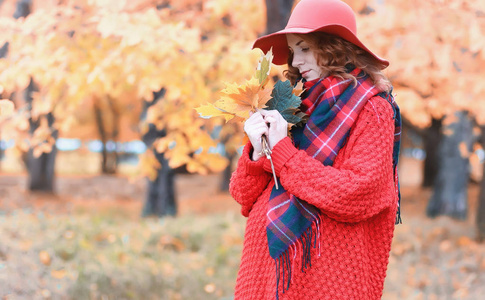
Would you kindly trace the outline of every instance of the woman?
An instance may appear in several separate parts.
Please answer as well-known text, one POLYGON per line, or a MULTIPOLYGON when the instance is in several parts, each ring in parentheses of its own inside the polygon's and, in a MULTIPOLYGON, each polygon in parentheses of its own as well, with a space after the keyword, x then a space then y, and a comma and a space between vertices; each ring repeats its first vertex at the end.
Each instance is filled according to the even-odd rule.
POLYGON ((391 84, 381 71, 390 63, 371 52, 356 36, 355 16, 349 6, 338 0, 302 0, 295 7, 285 29, 258 39, 253 46, 265 52, 272 48, 275 64, 289 64, 285 76, 294 84, 302 78, 305 88, 300 109, 310 116, 305 126, 293 127, 289 138, 287 123, 277 111, 263 111, 253 114, 245 123, 244 128, 251 142, 246 146, 231 179, 230 192, 242 207, 242 214, 248 218, 241 263, 236 285, 235 299, 381 299, 395 222, 398 209, 399 193, 396 169, 400 134, 400 114, 391 94, 391 84), (279 188, 273 180, 270 161, 262 154, 262 135, 268 138, 279 188))

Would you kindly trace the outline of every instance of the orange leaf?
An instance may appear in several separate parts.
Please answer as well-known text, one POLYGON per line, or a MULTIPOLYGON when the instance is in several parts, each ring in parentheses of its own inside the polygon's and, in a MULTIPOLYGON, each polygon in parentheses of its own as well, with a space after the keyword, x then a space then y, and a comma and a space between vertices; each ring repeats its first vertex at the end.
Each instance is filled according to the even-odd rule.
POLYGON ((51 258, 48 252, 44 250, 39 252, 39 258, 42 264, 46 265, 50 265, 51 261, 51 258))
POLYGON ((51 271, 51 275, 52 277, 57 279, 61 279, 65 277, 67 273, 65 269, 60 269, 62 270, 53 270, 51 271))
POLYGON ((228 86, 222 92, 226 95, 221 98, 227 101, 231 101, 237 105, 237 106, 234 112, 245 112, 249 116, 249 111, 256 111, 265 107, 267 102, 271 99, 271 89, 262 89, 257 79, 253 77, 243 85, 231 84, 225 84, 228 86))

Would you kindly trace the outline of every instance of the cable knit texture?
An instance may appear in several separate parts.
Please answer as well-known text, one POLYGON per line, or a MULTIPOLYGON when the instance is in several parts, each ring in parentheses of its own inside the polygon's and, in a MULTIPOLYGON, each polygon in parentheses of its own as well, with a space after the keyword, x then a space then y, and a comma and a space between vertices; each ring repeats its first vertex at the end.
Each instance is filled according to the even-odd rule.
MULTIPOLYGON (((311 250, 311 267, 301 272, 301 255, 295 255, 292 265, 293 269, 290 288, 284 292, 280 283, 279 290, 279 299, 381 299, 387 267, 397 207, 397 196, 393 178, 392 157, 394 133, 393 112, 391 105, 383 98, 376 96, 368 101, 351 130, 347 143, 339 152, 332 167, 326 166, 309 156, 305 151, 296 149, 289 137, 281 141, 273 148, 272 158, 281 183, 288 192, 318 207, 322 211, 319 241, 320 247, 311 250)), ((235 200, 241 204, 243 216, 248 216, 242 257, 236 284, 235 299, 274 299, 276 283, 275 263, 269 254, 266 233, 266 216, 268 199, 274 184, 268 159, 263 158, 255 162, 250 159, 252 148, 249 143, 245 148, 231 179, 230 191, 235 200)))

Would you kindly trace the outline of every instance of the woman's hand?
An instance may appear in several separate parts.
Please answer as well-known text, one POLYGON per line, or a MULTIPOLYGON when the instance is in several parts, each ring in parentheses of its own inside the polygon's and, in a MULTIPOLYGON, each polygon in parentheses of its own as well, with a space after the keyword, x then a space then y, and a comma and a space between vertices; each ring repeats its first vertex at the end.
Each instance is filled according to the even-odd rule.
POLYGON ((272 149, 277 143, 288 135, 288 123, 277 110, 261 110, 252 114, 246 121, 244 125, 244 129, 253 147, 252 161, 258 161, 263 155, 261 155, 262 149, 262 136, 265 135, 268 139, 270 149, 272 149))
POLYGON ((251 115, 244 123, 244 130, 248 136, 253 148, 252 160, 255 161, 259 160, 262 156, 261 154, 262 150, 262 141, 261 139, 263 135, 268 136, 269 132, 268 126, 260 112, 256 112, 251 115))
POLYGON ((269 128, 268 140, 270 148, 271 149, 281 140, 288 136, 288 123, 277 110, 261 110, 261 114, 263 117, 265 122, 268 124, 269 128))

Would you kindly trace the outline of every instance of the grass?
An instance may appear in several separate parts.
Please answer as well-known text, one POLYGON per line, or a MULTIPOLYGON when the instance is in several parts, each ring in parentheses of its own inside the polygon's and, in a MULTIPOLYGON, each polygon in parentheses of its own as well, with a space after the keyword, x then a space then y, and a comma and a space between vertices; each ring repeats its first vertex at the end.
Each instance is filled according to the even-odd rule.
POLYGON ((187 215, 175 218, 133 220, 117 213, 101 212, 92 213, 81 212, 53 215, 24 209, 0 215, 0 294, 8 299, 194 299, 231 299, 240 258, 244 229, 244 219, 235 213, 222 213, 204 216, 187 215))

